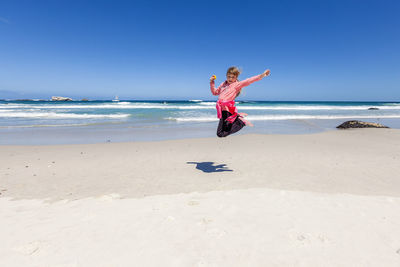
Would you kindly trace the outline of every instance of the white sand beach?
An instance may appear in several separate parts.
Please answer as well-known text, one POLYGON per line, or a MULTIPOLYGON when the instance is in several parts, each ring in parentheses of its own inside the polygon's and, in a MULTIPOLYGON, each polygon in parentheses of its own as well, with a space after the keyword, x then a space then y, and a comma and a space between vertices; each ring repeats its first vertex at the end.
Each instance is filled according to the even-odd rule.
POLYGON ((252 134, 233 136, 224 139, 210 138, 163 141, 77 145, 26 146, 0 146, 0 258, 0 266, 292 266, 400 266, 400 129, 352 129, 303 135, 264 135, 252 134))

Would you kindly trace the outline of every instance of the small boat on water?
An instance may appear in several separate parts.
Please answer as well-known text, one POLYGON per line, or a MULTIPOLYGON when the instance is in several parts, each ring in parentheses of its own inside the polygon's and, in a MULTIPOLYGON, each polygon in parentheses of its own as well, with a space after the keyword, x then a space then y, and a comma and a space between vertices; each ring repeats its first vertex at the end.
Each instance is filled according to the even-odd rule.
POLYGON ((114 102, 119 102, 119 100, 118 96, 115 96, 115 99, 111 100, 114 102))

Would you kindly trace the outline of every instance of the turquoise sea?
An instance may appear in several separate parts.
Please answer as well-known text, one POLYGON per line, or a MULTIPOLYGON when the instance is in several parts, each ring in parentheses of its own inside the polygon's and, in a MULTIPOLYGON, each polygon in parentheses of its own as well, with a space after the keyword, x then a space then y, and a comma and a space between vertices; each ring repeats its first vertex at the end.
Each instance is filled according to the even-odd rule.
MULTIPOLYGON (((215 132, 218 120, 216 116, 215 101, 207 100, 169 101, 160 100, 156 101, 144 101, 122 100, 118 102, 110 101, 71 101, 65 102, 43 101, 14 101, 0 100, 0 144, 52 144, 87 143, 136 141, 148 141, 185 138, 208 137, 216 136, 215 132)), ((253 123, 255 127, 246 127, 237 134, 253 133, 276 134, 300 134, 334 130, 336 126, 345 121, 355 119, 372 122, 382 123, 392 128, 400 128, 400 102, 329 102, 317 101, 311 102, 287 101, 237 101, 238 111, 248 113, 248 120, 253 123)))

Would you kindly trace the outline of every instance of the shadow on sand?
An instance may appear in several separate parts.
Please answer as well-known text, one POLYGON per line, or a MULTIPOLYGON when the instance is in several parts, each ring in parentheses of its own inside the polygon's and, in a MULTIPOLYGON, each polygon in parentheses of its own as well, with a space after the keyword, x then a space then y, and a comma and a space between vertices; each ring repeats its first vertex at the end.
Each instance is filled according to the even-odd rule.
POLYGON ((207 173, 217 172, 234 171, 232 170, 227 168, 225 164, 213 165, 216 163, 212 162, 187 162, 187 164, 196 164, 196 169, 200 170, 207 173))

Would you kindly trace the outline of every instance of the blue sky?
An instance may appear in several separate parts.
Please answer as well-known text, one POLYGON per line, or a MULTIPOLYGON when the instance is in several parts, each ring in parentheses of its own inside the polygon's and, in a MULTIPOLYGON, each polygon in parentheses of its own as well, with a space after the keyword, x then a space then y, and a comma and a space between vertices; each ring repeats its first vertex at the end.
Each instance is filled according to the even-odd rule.
POLYGON ((217 83, 223 82, 228 66, 236 65, 243 69, 240 80, 261 73, 267 68, 271 68, 271 76, 253 84, 246 88, 240 99, 265 100, 400 101, 400 1, 230 1, 157 1, 34 1, 0 0, 0 98, 48 98, 54 95, 70 96, 74 98, 109 99, 117 95, 122 99, 216 99, 209 91, 209 76, 217 74, 217 83))

